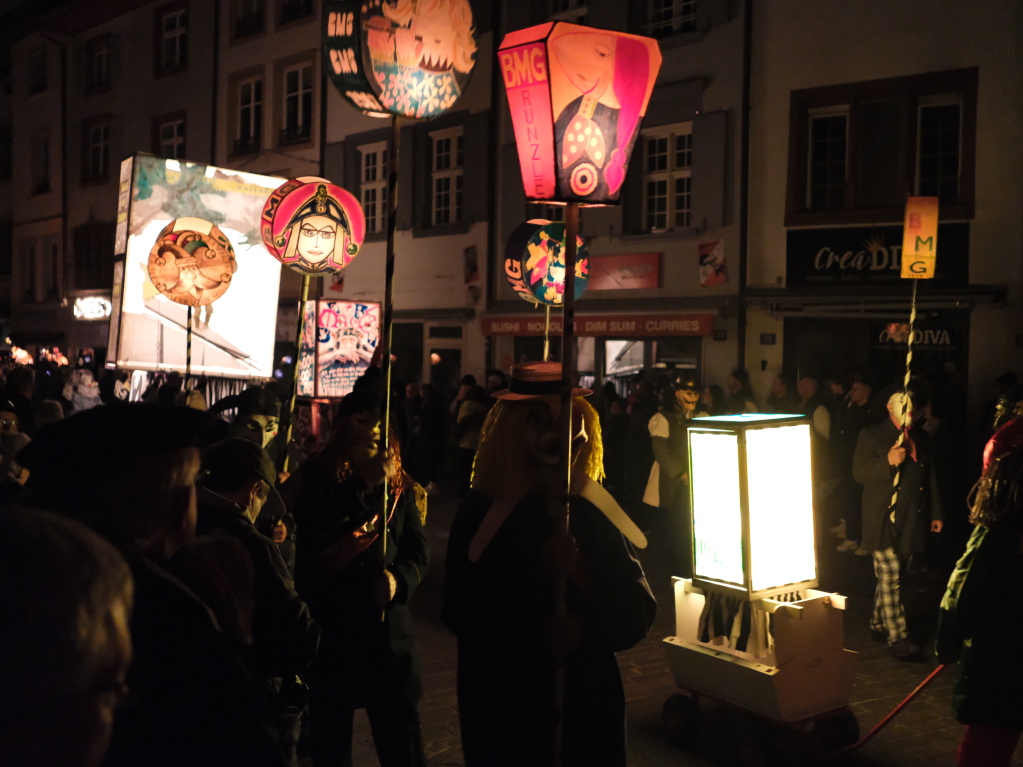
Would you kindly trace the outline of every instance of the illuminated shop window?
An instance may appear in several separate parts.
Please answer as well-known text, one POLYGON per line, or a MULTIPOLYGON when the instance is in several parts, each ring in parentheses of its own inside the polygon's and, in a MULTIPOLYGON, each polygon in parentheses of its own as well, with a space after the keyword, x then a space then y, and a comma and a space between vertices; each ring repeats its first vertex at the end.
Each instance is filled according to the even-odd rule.
POLYGON ((360 197, 366 219, 367 233, 378 233, 386 230, 388 213, 387 198, 388 155, 386 142, 381 142, 359 147, 361 156, 360 197))
POLYGON ((643 195, 644 213, 644 230, 648 232, 659 232, 689 228, 692 208, 691 187, 692 146, 692 123, 688 122, 642 132, 644 155, 643 195))
POLYGON ((430 136, 432 141, 431 184, 432 193, 431 198, 431 221, 434 226, 461 222, 463 212, 463 127, 459 127, 431 132, 430 136))

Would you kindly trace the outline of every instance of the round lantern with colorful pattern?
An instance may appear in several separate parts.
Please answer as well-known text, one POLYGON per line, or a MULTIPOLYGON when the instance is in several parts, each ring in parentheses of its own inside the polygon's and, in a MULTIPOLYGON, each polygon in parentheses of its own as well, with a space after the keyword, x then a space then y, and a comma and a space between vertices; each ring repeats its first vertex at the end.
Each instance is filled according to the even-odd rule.
MULTIPOLYGON (((564 301, 565 279, 565 223, 537 219, 522 224, 513 232, 506 247, 505 273, 509 283, 519 296, 528 302, 553 306, 562 306, 564 301)), ((588 256, 587 247, 583 239, 577 236, 577 247, 575 268, 574 297, 578 300, 586 289, 588 278, 588 256)))
POLYGON ((268 251, 286 265, 306 274, 319 275, 341 271, 356 255, 364 239, 366 226, 361 205, 352 194, 324 179, 313 177, 302 177, 286 182, 269 196, 264 206, 261 223, 261 234, 268 251))
POLYGON ((151 250, 148 262, 148 273, 153 284, 160 293, 175 303, 195 307, 206 306, 221 297, 230 286, 232 278, 238 267, 233 246, 225 234, 217 227, 204 219, 184 217, 173 221, 162 230, 151 250))

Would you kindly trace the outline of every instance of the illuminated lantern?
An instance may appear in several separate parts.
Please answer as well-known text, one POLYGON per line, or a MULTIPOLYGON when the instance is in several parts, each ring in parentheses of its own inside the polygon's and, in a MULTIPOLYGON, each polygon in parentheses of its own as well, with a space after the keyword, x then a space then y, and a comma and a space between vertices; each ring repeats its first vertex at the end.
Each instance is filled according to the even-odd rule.
POLYGON ((554 21, 508 34, 503 40, 498 53, 499 66, 504 81, 516 137, 524 188, 528 200, 597 204, 618 203, 630 156, 662 61, 658 43, 654 39, 554 21))
POLYGON ((153 284, 160 293, 175 303, 195 307, 206 306, 221 297, 230 286, 232 278, 238 267, 233 247, 225 234, 218 227, 203 219, 187 217, 174 220, 162 230, 151 250, 148 261, 148 273, 153 284))
POLYGON ((364 113, 383 117, 395 115, 411 118, 432 118, 448 110, 465 90, 474 67, 476 48, 470 0, 326 0, 324 16, 324 52, 327 71, 338 90, 351 104, 364 113))
POLYGON ((746 414, 694 419, 688 427, 694 556, 694 585, 708 590, 734 594, 753 600, 816 586, 817 577, 812 498, 810 423, 806 418, 788 415, 746 414))
POLYGON ((359 201, 348 192, 324 179, 313 177, 304 177, 288 181, 271 194, 264 205, 261 221, 261 236, 268 251, 283 263, 309 275, 320 275, 337 272, 344 268, 357 254, 365 236, 365 219, 359 201))
MULTIPOLYGON (((565 224, 536 219, 521 225, 512 233, 506 246, 505 273, 509 282, 518 295, 527 301, 552 306, 562 306, 564 300, 565 280, 565 224)), ((588 279, 588 258, 586 245, 582 238, 576 236, 577 250, 575 266, 574 296, 577 300, 585 290, 588 279)))

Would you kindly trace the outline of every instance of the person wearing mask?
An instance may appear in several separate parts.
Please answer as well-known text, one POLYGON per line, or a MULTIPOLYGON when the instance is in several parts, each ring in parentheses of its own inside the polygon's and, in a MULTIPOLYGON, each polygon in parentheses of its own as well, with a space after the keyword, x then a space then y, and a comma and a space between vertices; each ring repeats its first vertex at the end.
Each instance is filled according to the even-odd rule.
POLYGON ((705 412, 697 410, 700 388, 694 377, 677 375, 669 384, 663 408, 651 417, 648 426, 655 461, 651 469, 643 500, 647 504, 662 510, 663 518, 660 527, 667 534, 662 537, 669 547, 667 560, 673 576, 692 578, 692 553, 689 484, 688 424, 693 418, 707 416, 705 412))
POLYGON ((382 767, 425 767, 426 761, 418 705, 421 689, 421 663, 408 606, 429 565, 429 546, 423 527, 426 509, 426 492, 401 470, 400 447, 392 432, 386 452, 382 448, 381 402, 372 392, 354 391, 341 400, 330 438, 322 451, 305 462, 281 487, 294 512, 298 525, 296 584, 322 631, 320 650, 308 674, 310 694, 310 751, 314 767, 350 766, 355 709, 365 707, 382 767), (386 524, 385 550, 379 533, 386 524), (387 519, 380 520, 386 506, 387 519))
POLYGON ((321 634, 306 605, 295 590, 290 571, 273 541, 261 534, 254 525, 269 495, 275 495, 276 471, 265 450, 248 439, 230 438, 210 446, 203 452, 202 467, 206 474, 197 490, 198 503, 197 530, 198 535, 224 534, 242 542, 252 562, 254 609, 252 621, 252 643, 248 659, 253 676, 263 684, 272 708, 276 712, 282 745, 292 764, 297 764, 296 748, 300 731, 300 722, 306 696, 305 686, 300 678, 315 656, 321 634))
POLYGON ((881 423, 864 428, 858 437, 853 459, 853 478, 863 486, 862 500, 863 548, 872 552, 877 583, 870 627, 876 639, 887 642, 893 656, 901 660, 911 660, 918 656, 920 648, 909 639, 900 588, 900 576, 906 569, 910 557, 924 550, 926 531, 940 533, 943 527, 943 512, 926 445, 926 434, 919 430, 909 431, 926 402, 926 397, 920 388, 912 385, 910 390, 893 393, 887 404, 888 418, 881 423), (897 472, 899 477, 896 507, 892 509, 893 481, 897 472))

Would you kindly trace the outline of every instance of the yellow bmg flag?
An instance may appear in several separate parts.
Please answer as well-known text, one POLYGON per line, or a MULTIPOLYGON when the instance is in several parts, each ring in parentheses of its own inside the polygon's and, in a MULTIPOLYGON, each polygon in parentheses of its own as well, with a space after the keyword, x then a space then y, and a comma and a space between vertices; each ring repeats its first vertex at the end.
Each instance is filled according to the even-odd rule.
POLYGON ((935 277, 937 243, 938 217, 938 197, 909 197, 906 206, 903 243, 901 258, 901 277, 908 279, 931 279, 935 277))

